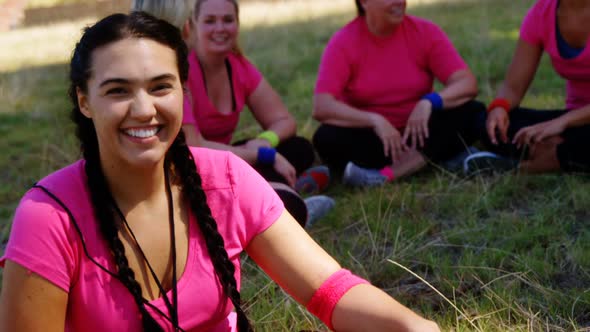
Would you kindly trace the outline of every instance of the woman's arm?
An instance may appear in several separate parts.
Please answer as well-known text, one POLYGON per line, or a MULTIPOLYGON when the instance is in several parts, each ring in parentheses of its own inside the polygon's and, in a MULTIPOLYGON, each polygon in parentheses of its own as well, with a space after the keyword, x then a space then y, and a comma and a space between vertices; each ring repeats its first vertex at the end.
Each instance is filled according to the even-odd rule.
POLYGON ((267 81, 263 78, 252 94, 247 98, 247 104, 251 110, 255 118, 264 130, 270 130, 276 133, 281 141, 295 135, 296 133, 296 123, 294 118, 288 111, 280 97, 267 81))
MULTIPOLYGON (((300 303, 306 305, 325 280, 342 267, 316 243, 308 235, 287 212, 283 212, 277 221, 265 231, 254 238, 247 249, 248 253, 265 272, 300 303)), ((377 288, 364 284, 351 287, 336 305, 332 318, 332 323, 337 331, 438 331, 436 324, 427 321, 414 313, 377 288)))
POLYGON ((449 77, 443 89, 438 92, 443 101, 443 104, 445 109, 457 107, 476 97, 478 92, 477 81, 470 69, 463 69, 455 72, 449 77))
MULTIPOLYGON (((511 63, 508 68, 505 80, 497 93, 496 98, 506 99, 511 107, 515 107, 519 105, 534 77, 542 54, 542 47, 530 44, 519 38, 511 63)), ((498 134, 501 141, 508 143, 507 131, 509 124, 509 119, 506 110, 500 107, 496 107, 489 112, 486 124, 488 135, 493 144, 498 144, 498 134)))
POLYGON ((392 160, 396 160, 405 148, 402 143, 402 138, 400 132, 385 118, 379 114, 371 112, 362 111, 348 105, 338 100, 328 93, 319 93, 314 96, 314 104, 313 115, 314 119, 326 124, 343 127, 369 128, 373 129, 382 142, 385 156, 391 156, 392 160))
POLYGON ((336 99, 333 95, 326 93, 319 93, 314 96, 313 118, 322 123, 343 127, 372 128, 374 127, 376 121, 381 121, 383 117, 375 113, 363 111, 348 105, 336 99))
POLYGON ((0 295, 0 331, 28 332, 43 331, 50 331, 63 332, 65 328, 65 321, 68 299, 68 294, 63 290, 47 280, 34 273, 28 271, 20 265, 7 260, 3 274, 2 291, 0 295))

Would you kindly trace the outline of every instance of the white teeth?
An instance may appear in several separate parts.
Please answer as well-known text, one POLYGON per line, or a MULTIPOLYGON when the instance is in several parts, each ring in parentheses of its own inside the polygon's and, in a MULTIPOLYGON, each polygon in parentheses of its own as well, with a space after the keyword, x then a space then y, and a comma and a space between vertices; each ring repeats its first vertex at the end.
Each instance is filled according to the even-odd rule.
POLYGON ((125 133, 130 136, 140 138, 147 138, 156 135, 159 130, 157 127, 155 127, 151 129, 129 129, 125 130, 125 133))

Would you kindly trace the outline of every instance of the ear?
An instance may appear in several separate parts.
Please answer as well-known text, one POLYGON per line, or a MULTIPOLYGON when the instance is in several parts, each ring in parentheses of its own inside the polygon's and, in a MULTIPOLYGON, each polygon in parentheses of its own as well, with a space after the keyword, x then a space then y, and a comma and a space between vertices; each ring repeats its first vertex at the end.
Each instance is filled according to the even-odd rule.
POLYGON ((77 99, 79 107, 81 113, 88 118, 92 118, 92 114, 90 111, 88 103, 88 99, 85 93, 78 87, 76 89, 77 99))

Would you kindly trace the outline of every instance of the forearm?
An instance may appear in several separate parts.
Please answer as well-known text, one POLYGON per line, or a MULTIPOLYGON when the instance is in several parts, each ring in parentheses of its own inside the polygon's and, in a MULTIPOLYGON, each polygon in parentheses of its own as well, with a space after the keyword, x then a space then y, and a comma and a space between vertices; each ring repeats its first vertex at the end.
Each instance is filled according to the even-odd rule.
POLYGON ((353 127, 362 128, 373 127, 378 114, 357 109, 337 100, 330 95, 325 94, 315 95, 314 102, 314 106, 313 117, 321 123, 344 127, 353 127))
POLYGON ((446 109, 455 108, 471 100, 476 97, 478 91, 476 78, 474 76, 469 70, 463 70, 452 75, 443 89, 438 92, 443 101, 443 107, 446 109))
POLYGON ((211 149, 229 151, 233 153, 250 164, 250 165, 254 165, 257 160, 257 151, 252 149, 248 149, 244 147, 238 146, 234 146, 226 144, 216 142, 203 139, 202 146, 211 149))
POLYGON ((272 131, 278 135, 280 142, 291 137, 295 136, 296 132, 296 123, 294 118, 289 114, 287 116, 283 117, 275 121, 270 125, 266 128, 263 129, 272 131))
POLYGON ((332 317, 332 321, 335 331, 424 331, 420 326, 435 324, 427 321, 410 310, 379 289, 368 284, 361 284, 350 289, 341 299, 336 306, 332 317))
POLYGON ((583 106, 584 107, 566 112, 561 118, 565 121, 565 128, 584 126, 590 124, 590 105, 583 106))

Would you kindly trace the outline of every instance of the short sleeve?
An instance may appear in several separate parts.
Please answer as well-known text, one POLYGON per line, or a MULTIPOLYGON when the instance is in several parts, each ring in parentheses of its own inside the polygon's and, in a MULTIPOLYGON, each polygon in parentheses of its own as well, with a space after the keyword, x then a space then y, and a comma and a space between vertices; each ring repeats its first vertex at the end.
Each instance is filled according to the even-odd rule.
POLYGON ((345 44, 340 32, 338 32, 329 41, 322 55, 318 71, 318 75, 314 92, 318 94, 326 93, 331 95, 338 99, 341 99, 351 74, 351 61, 346 51, 345 44))
POLYGON ((231 154, 228 161, 229 167, 229 171, 232 177, 232 185, 239 209, 243 217, 244 225, 240 225, 245 235, 243 246, 245 248, 255 236, 263 232, 276 221, 285 209, 282 201, 266 180, 248 164, 242 159, 231 154))
POLYGON ((453 45, 449 38, 442 29, 433 23, 428 22, 429 37, 428 54, 427 58, 429 69, 438 80, 445 83, 452 74, 460 70, 467 69, 467 65, 453 45))
POLYGON ((76 257, 77 253, 75 239, 75 232, 71 227, 67 213, 52 199, 38 189, 32 189, 24 196, 16 210, 8 243, 4 255, 0 260, 0 265, 4 266, 5 260, 10 260, 39 275, 64 290, 69 291, 73 278, 77 261, 76 257))
POLYGON ((538 46, 542 45, 543 40, 543 36, 542 27, 543 26, 539 11, 540 5, 538 2, 537 4, 530 8, 523 20, 520 30, 520 38, 526 42, 532 45, 538 46))

